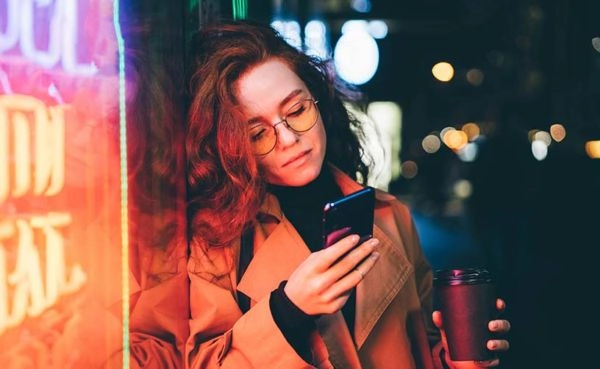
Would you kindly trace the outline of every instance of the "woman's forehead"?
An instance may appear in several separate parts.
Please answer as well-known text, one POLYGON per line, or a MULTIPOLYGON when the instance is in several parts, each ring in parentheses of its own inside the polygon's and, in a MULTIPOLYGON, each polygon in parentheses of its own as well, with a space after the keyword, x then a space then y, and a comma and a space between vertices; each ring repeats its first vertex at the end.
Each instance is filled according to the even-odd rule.
POLYGON ((265 110, 277 109, 281 109, 291 102, 295 101, 298 96, 305 97, 309 97, 307 87, 297 74, 284 62, 276 59, 270 59, 252 67, 239 78, 236 84, 236 93, 238 102, 247 113, 258 113, 265 110))

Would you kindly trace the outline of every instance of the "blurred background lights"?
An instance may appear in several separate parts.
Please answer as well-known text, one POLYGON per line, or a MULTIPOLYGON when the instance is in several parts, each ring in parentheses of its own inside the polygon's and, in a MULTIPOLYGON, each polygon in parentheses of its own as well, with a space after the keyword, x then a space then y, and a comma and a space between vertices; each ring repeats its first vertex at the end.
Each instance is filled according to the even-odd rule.
POLYGON ((324 22, 317 20, 311 20, 306 24, 305 29, 305 42, 306 54, 314 56, 324 59, 329 56, 329 49, 327 41, 327 28, 324 22))
POLYGON ((557 142, 560 142, 565 139, 566 135, 566 131, 565 127, 561 124, 557 123, 550 125, 550 134, 553 139, 557 142))
POLYGON ((367 32, 368 34, 368 23, 367 21, 363 19, 358 19, 360 20, 349 20, 344 22, 341 27, 341 33, 344 34, 348 34, 355 31, 358 32, 367 32))
POLYGON ((381 20, 373 20, 368 22, 368 31, 374 39, 382 39, 386 37, 388 33, 388 27, 386 22, 381 20))
POLYGON ((376 42, 368 31, 367 22, 363 20, 352 20, 344 23, 342 27, 342 35, 337 42, 334 49, 334 63, 337 71, 340 77, 349 83, 356 85, 361 85, 369 81, 374 75, 377 69, 379 62, 379 50, 376 42))
POLYGON ((479 69, 474 68, 467 71, 466 76, 467 82, 474 86, 479 86, 483 83, 484 77, 484 76, 483 72, 479 69))
POLYGON ((537 131, 533 136, 533 140, 541 141, 542 142, 547 146, 551 145, 552 139, 549 133, 545 131, 537 131))
POLYGON ((461 161, 466 162, 474 162, 477 157, 479 150, 478 145, 475 143, 469 142, 471 143, 468 143, 457 152, 457 155, 461 161))
POLYGON ((481 132, 479 127, 476 123, 472 122, 471 122, 464 124, 461 129, 464 133, 465 132, 470 142, 475 140, 479 137, 480 133, 481 132))
POLYGON ((284 37, 289 44, 295 47, 300 50, 302 50, 301 28, 298 22, 293 20, 286 20, 276 19, 271 22, 271 26, 284 36, 284 37))
POLYGON ((403 162, 401 166, 401 170, 402 176, 408 179, 411 179, 417 176, 418 172, 418 167, 417 163, 411 160, 406 160, 408 161, 403 162))
POLYGON ((372 153, 375 163, 373 172, 375 176, 371 184, 378 188, 387 189, 390 182, 397 179, 400 175, 401 170, 400 157, 402 138, 402 111, 400 106, 396 103, 392 101, 372 101, 367 108, 367 114, 375 124, 375 133, 376 135, 370 143, 369 151, 372 153), (383 150, 383 157, 376 155, 383 150))
POLYGON ((472 192, 472 185, 469 180, 462 179, 455 182, 453 188, 454 195, 458 198, 463 199, 465 199, 471 196, 472 192))
POLYGON ((448 127, 443 128, 440 133, 439 135, 442 140, 446 133, 450 131, 455 130, 455 128, 451 126, 446 126, 448 127))
POLYGON ((451 129, 445 132, 441 138, 445 145, 453 151, 457 151, 463 148, 468 142, 468 138, 465 132, 461 130, 451 129))
POLYGON ((592 38, 592 45, 597 52, 600 52, 600 37, 596 37, 592 38))
POLYGON ((441 145, 441 141, 440 140, 437 136, 433 134, 429 134, 423 139, 421 144, 423 149, 426 153, 432 154, 436 152, 440 149, 441 145))
POLYGON ((533 142, 535 139, 535 134, 539 131, 536 129, 531 129, 530 131, 529 129, 527 136, 528 134, 528 140, 529 142, 533 142))
POLYGON ((600 140, 595 140, 591 141, 587 141, 585 144, 585 150, 588 156, 593 159, 600 159, 600 140))
POLYGON ((434 77, 438 80, 443 82, 447 82, 451 80, 454 76, 454 68, 450 63, 446 62, 437 62, 432 68, 432 73, 434 77))
POLYGON ((350 3, 351 7, 356 11, 362 13, 366 13, 370 11, 372 6, 371 1, 369 0, 351 0, 350 3))
POLYGON ((539 140, 533 140, 531 144, 531 150, 533 155, 536 160, 540 161, 544 160, 547 156, 548 152, 548 146, 543 141, 539 140))

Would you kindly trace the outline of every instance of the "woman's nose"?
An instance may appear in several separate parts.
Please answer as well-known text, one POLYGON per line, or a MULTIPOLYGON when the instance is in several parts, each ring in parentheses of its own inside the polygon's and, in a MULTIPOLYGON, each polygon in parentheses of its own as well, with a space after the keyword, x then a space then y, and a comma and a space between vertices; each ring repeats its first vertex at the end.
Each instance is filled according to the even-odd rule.
POLYGON ((282 147, 286 147, 293 144, 298 141, 299 135, 289 127, 286 121, 284 120, 275 125, 275 127, 277 138, 277 144, 282 147))

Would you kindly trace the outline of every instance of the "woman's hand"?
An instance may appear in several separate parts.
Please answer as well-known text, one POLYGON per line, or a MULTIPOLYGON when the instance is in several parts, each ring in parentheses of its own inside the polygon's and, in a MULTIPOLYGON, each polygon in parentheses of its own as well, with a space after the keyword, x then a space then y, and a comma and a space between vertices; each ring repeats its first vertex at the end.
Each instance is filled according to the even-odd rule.
POLYGON ((358 235, 353 234, 345 237, 327 248, 313 253, 299 265, 290 276, 284 289, 285 294, 297 307, 307 314, 312 315, 333 313, 341 309, 348 299, 350 292, 364 277, 371 270, 379 255, 375 250, 380 240, 372 238, 357 246, 359 239, 358 235))
MULTIPOLYGON (((500 360, 498 357, 493 359, 482 361, 452 361, 449 355, 447 340, 443 324, 442 315, 440 311, 434 311, 432 315, 433 322, 440 330, 443 345, 445 352, 445 360, 451 369, 470 369, 495 367, 500 364, 500 360)), ((493 320, 488 323, 488 327, 491 332, 497 335, 501 335, 510 332, 510 322, 507 320, 497 319, 499 320, 493 320)), ((510 345, 507 339, 492 339, 487 341, 487 348, 492 351, 499 352, 504 352, 508 350, 510 345)), ((499 312, 503 312, 505 309, 505 302, 501 299, 497 299, 496 306, 499 312)))

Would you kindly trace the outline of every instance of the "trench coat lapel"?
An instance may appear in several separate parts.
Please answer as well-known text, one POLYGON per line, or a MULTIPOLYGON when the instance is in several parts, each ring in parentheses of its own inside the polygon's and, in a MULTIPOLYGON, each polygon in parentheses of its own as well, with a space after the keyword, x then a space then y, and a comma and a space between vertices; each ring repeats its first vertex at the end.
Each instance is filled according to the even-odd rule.
POLYGON ((359 349, 362 346, 375 324, 401 288, 403 287, 411 273, 412 267, 404 255, 401 254, 398 246, 394 245, 392 240, 376 225, 374 227, 374 237, 380 240, 378 248, 380 256, 372 269, 365 276, 362 282, 357 285, 357 303, 355 317, 355 324, 354 335, 356 344, 359 349))
POLYGON ((256 302, 278 287, 279 282, 288 279, 290 275, 301 262, 309 256, 310 251, 290 222, 283 218, 273 231, 258 248, 255 248, 255 254, 248 266, 237 287, 242 292, 256 302))

